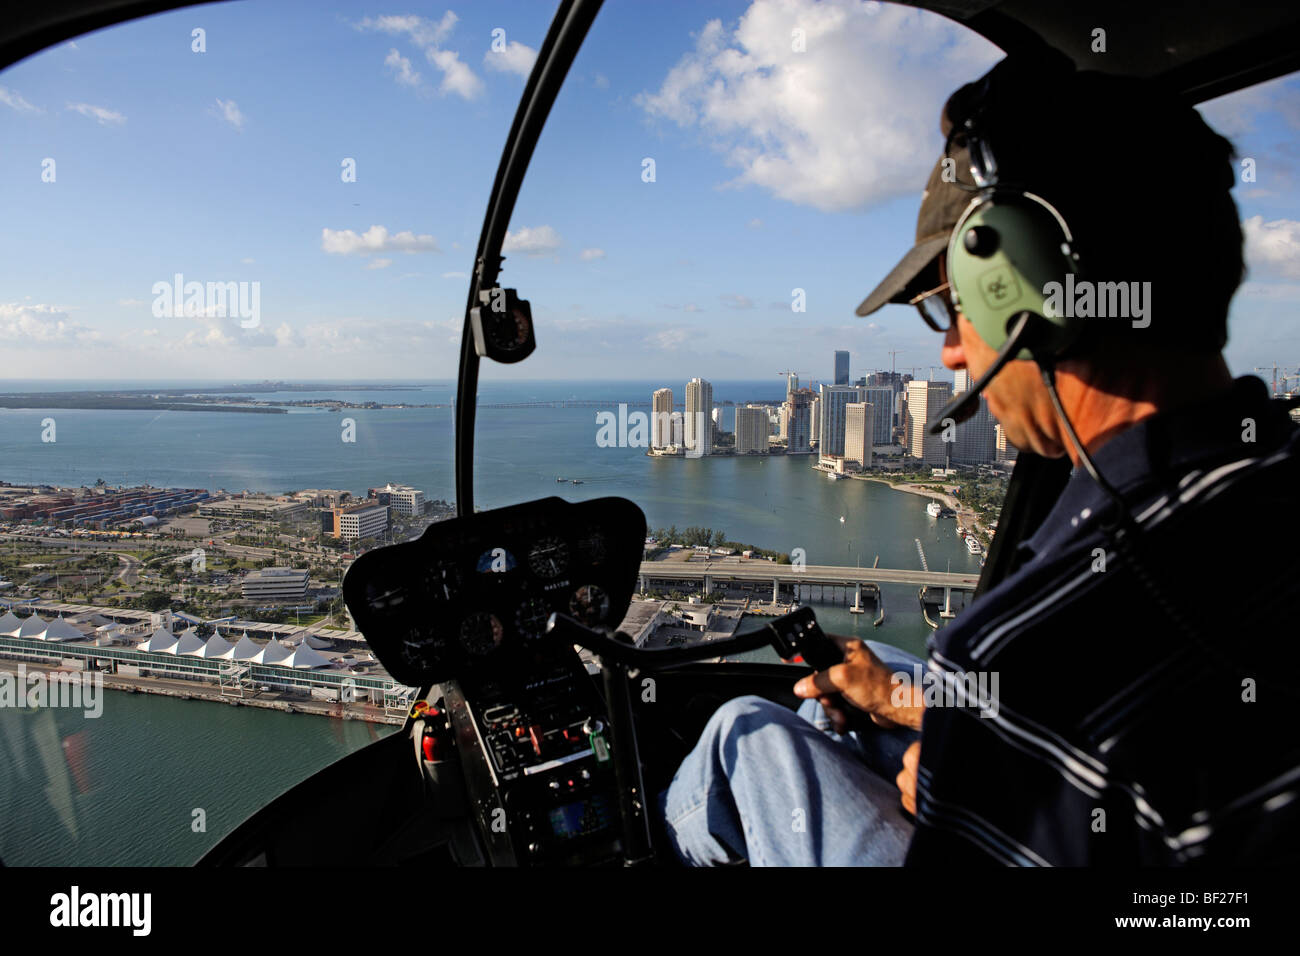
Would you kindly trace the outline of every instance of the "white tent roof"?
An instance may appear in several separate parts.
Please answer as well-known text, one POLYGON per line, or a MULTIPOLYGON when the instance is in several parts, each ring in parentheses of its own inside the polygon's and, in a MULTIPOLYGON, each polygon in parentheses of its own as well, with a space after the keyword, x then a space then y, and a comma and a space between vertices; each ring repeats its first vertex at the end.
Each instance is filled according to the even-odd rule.
POLYGON ((315 649, 319 649, 326 648, 331 646, 331 641, 314 634, 305 634, 302 641, 308 646, 315 649))
POLYGON ((206 642, 196 634, 193 629, 188 629, 179 636, 175 650, 175 654, 192 656, 201 655, 205 648, 206 642))
POLYGON ((22 620, 19 618, 10 610, 5 613, 0 619, 0 636, 15 636, 22 624, 22 620))
POLYGON ((283 666, 295 669, 310 669, 320 667, 329 666, 329 661, 311 647, 304 641, 289 657, 279 663, 283 666))
POLYGON ((262 647, 257 656, 252 659, 252 663, 263 664, 281 664, 288 658, 292 656, 292 652, 274 639, 269 641, 262 647))
POLYGON ((249 638, 245 631, 243 635, 233 648, 231 658, 236 661, 253 660, 257 658, 262 649, 249 638))
POLYGON ((46 630, 47 622, 34 613, 32 616, 23 621, 15 636, 29 638, 38 638, 46 630))
POLYGON ((61 615, 52 621, 48 625, 40 636, 42 640, 52 641, 85 640, 85 635, 75 627, 67 622, 61 615))
POLYGON ((147 639, 136 646, 137 651, 173 653, 178 639, 164 628, 159 627, 147 639))
POLYGON ((204 647, 201 656, 205 658, 218 659, 231 659, 235 646, 225 640, 218 634, 214 633, 204 647))

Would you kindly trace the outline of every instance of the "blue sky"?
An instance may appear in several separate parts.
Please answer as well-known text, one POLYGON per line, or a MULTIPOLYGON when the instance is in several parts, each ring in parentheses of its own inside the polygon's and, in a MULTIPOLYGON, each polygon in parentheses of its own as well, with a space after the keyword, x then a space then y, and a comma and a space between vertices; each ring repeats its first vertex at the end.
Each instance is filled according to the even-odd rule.
MULTIPOLYGON (((0 74, 0 325, 0 346, 17 378, 380 379, 452 377, 471 261, 495 169, 526 75, 555 8, 528 2, 404 6, 260 2, 201 6, 111 28, 44 52, 0 74), (188 281, 260 283, 257 327, 213 315, 154 316, 152 288, 179 273, 188 281), (356 182, 342 182, 342 162, 356 160, 356 182), (195 28, 204 30, 205 53, 192 51, 195 28), (55 182, 41 181, 46 159, 54 160, 55 182)), ((941 145, 936 117, 946 95, 998 59, 989 43, 939 16, 854 0, 642 3, 613 1, 603 10, 569 77, 535 157, 513 219, 503 280, 531 300, 538 323, 539 352, 523 365, 486 373, 499 378, 759 379, 792 368, 807 378, 828 378, 834 348, 850 349, 854 376, 891 363, 927 374, 940 345, 908 309, 891 307, 865 321, 852 310, 911 243, 920 188, 941 145), (805 314, 789 309, 796 287, 808 297, 805 314), (805 31, 805 50, 792 50, 792 26, 805 31), (645 159, 654 159, 655 180, 643 181, 645 159)), ((1300 365, 1300 165, 1300 80, 1284 79, 1205 105, 1205 116, 1255 162, 1255 180, 1234 190, 1247 231, 1251 280, 1236 298, 1228 357, 1236 373, 1267 364, 1300 365)))

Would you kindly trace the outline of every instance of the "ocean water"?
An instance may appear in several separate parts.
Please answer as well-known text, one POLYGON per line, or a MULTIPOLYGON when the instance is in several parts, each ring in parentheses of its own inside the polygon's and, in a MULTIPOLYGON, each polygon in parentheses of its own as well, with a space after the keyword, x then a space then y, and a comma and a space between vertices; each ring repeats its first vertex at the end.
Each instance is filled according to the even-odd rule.
MULTIPOLYGON (((598 446, 597 411, 618 412, 618 402, 646 402, 660 382, 483 382, 479 392, 480 406, 573 400, 600 403, 592 408, 480 407, 476 424, 475 487, 478 507, 491 508, 554 495, 573 501, 613 495, 629 498, 644 510, 649 528, 698 525, 724 531, 729 539, 786 552, 802 547, 809 563, 917 568, 919 539, 932 570, 978 571, 978 559, 968 554, 950 519, 933 520, 924 511, 925 499, 872 482, 827 480, 806 456, 685 459, 650 459, 642 448, 598 446)), ((257 806, 371 738, 364 725, 167 698, 110 694, 110 706, 98 721, 0 711, 0 759, 43 720, 55 722, 43 732, 54 741, 82 731, 97 795, 75 812, 75 839, 47 796, 40 757, 25 761, 26 773, 8 772, 9 791, 0 795, 0 856, 5 862, 188 863, 257 806), (175 816, 177 830, 149 838, 121 820, 152 809, 175 816), (211 803, 204 840, 188 830, 190 810, 211 803)), ((0 410, 0 479, 15 483, 126 484, 281 492, 304 488, 346 488, 358 493, 389 481, 413 484, 431 498, 454 499, 453 382, 430 382, 397 390, 296 392, 258 393, 259 400, 317 398, 438 405, 443 407, 399 409, 294 409, 285 415, 107 410, 0 410), (42 442, 43 419, 55 418, 55 442, 42 442), (354 419, 356 442, 342 442, 344 418, 354 419)), ((812 602, 825 629, 885 641, 922 654, 928 633, 912 586, 886 586, 886 621, 874 629, 871 615, 851 615, 843 605, 812 602)), ((714 382, 714 401, 780 401, 784 382, 714 382)), ((5 392, 54 390, 54 384, 7 381, 5 392)), ((57 383, 69 388, 107 389, 108 383, 57 383)), ((684 383, 670 383, 678 402, 684 401, 684 383)), ((732 428, 734 411, 726 408, 723 427, 732 428)), ((146 387, 191 387, 159 380, 146 387)))

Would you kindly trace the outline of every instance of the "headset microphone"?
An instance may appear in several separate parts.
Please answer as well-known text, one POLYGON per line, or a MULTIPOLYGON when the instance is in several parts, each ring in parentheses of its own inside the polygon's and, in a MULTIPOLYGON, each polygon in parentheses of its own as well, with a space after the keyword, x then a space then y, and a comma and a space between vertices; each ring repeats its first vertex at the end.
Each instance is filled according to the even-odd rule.
POLYGON ((978 411, 978 399, 984 388, 1020 350, 1029 344, 1030 331, 1036 317, 1033 313, 1027 311, 1019 314, 1008 334, 1007 341, 1003 344, 991 366, 968 390, 954 397, 943 407, 928 427, 928 433, 932 435, 940 434, 948 420, 960 425, 978 411))

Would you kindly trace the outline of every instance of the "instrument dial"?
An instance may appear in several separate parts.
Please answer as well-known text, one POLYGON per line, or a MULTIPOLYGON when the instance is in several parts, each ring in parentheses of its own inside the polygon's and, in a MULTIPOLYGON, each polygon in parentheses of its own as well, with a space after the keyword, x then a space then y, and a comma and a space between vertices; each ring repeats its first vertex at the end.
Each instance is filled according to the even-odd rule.
POLYGON ((541 598, 532 597, 525 600, 518 609, 516 615, 516 625, 520 633, 528 640, 536 640, 545 634, 551 611, 549 604, 541 598))
POLYGON ((488 612, 476 612, 466 617, 461 624, 460 637, 463 648, 471 655, 481 656, 489 653, 499 646, 504 636, 504 630, 499 618, 488 612))
POLYGON ((569 547, 561 538, 549 536, 538 540, 530 551, 528 557, 529 565, 533 572, 542 578, 555 578, 564 573, 569 563, 569 547))
POLYGON ((605 591, 596 585, 587 585, 577 589, 571 598, 569 606, 573 617, 588 627, 603 623, 611 608, 609 598, 605 591))

